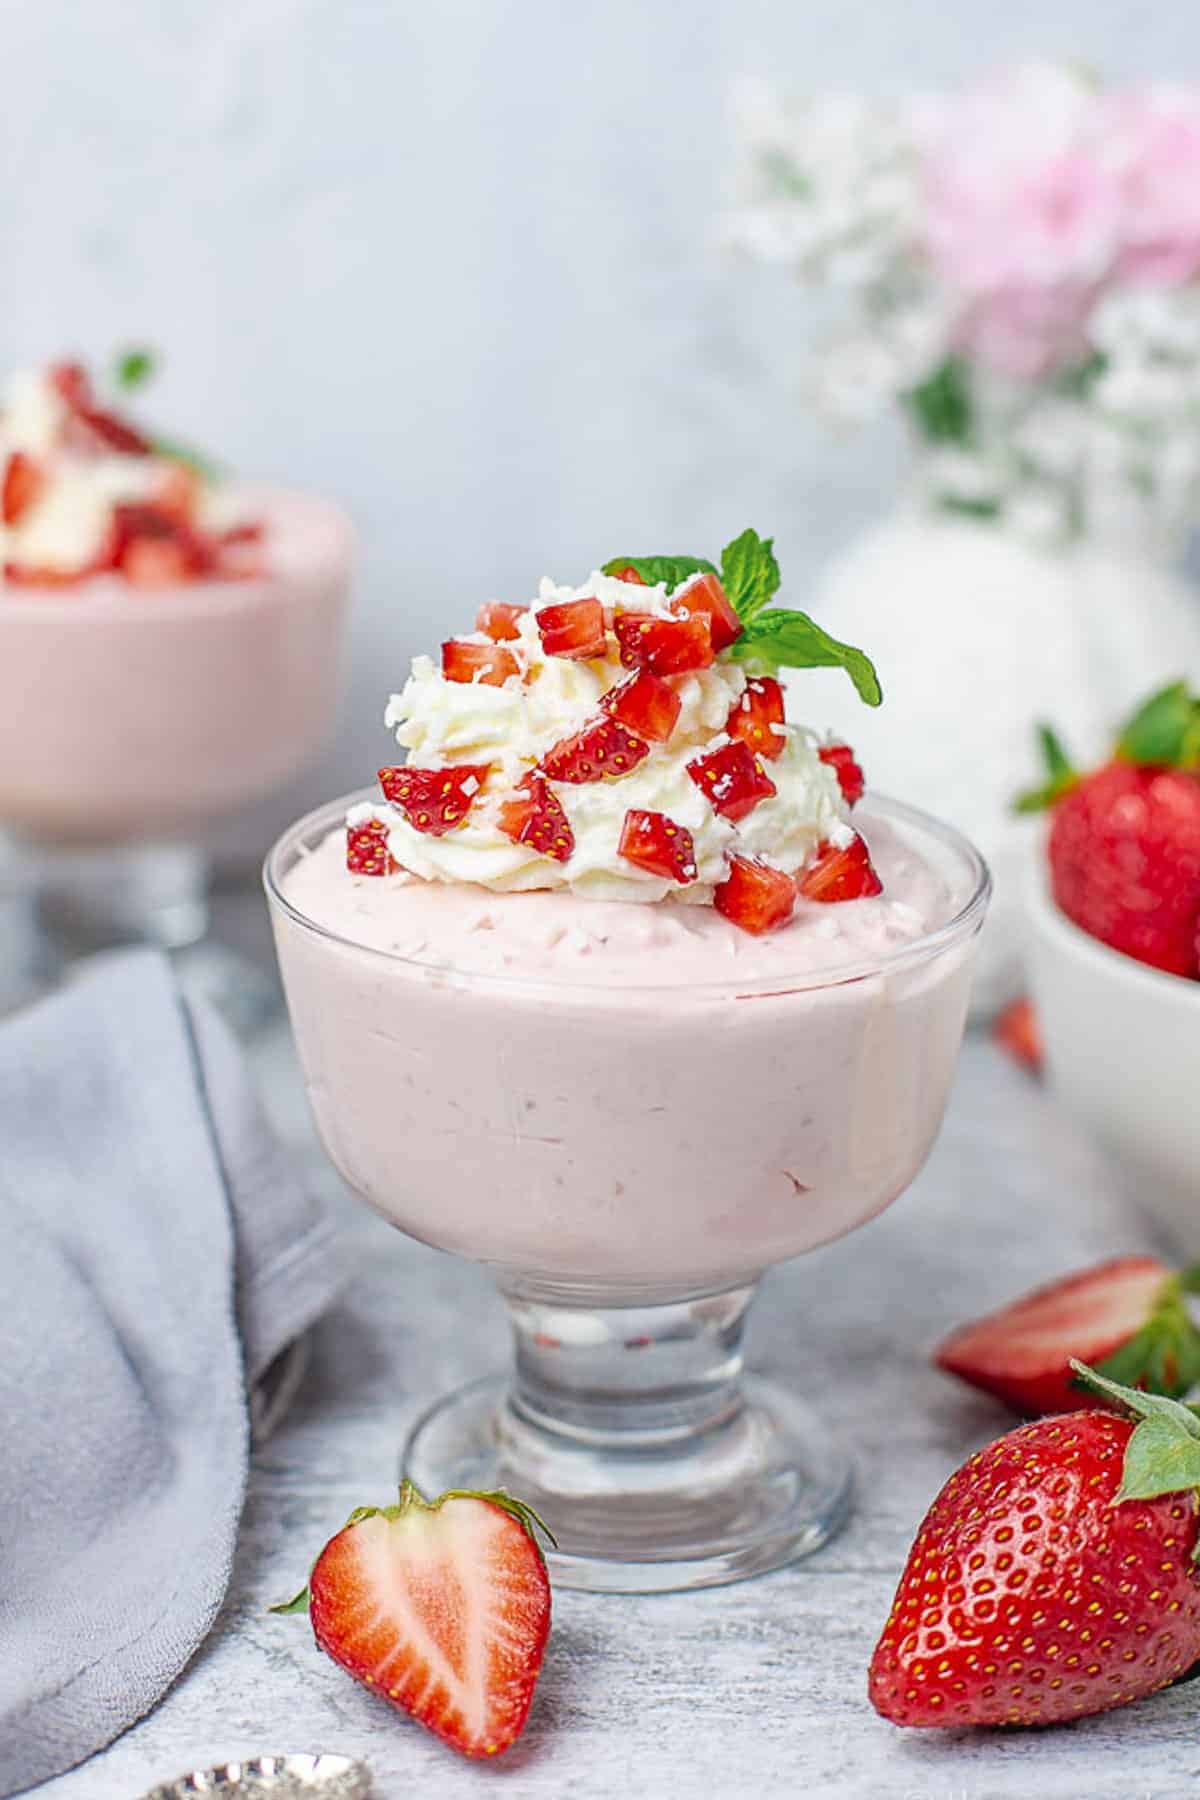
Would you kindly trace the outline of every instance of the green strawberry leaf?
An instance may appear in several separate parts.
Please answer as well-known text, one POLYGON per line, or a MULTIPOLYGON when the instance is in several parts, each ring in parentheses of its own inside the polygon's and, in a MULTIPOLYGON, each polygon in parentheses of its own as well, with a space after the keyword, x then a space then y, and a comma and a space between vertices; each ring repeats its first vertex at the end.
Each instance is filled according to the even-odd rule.
POLYGON ((1176 1425, 1188 1435, 1200 1441, 1200 1419, 1192 1409, 1173 1398, 1139 1390, 1113 1381, 1073 1357, 1069 1365, 1084 1385, 1116 1402, 1118 1406, 1144 1419, 1159 1415, 1175 1421, 1176 1425))
POLYGON ((613 575, 632 567, 649 587, 666 582, 669 593, 691 576, 701 572, 717 574, 715 566, 705 558, 657 555, 640 557, 622 556, 613 558, 602 566, 602 574, 613 575))
POLYGON ((1182 1431, 1177 1422, 1159 1414, 1142 1420, 1131 1435, 1126 1448, 1122 1479, 1116 1500, 1152 1499, 1165 1494, 1200 1488, 1200 1441, 1182 1431))
POLYGON ((1183 1276, 1167 1277, 1146 1323, 1129 1340, 1099 1365, 1098 1373, 1117 1383, 1178 1399, 1200 1383, 1200 1333, 1194 1323, 1185 1298, 1188 1278, 1194 1271, 1186 1271, 1183 1276))
POLYGON ((1142 765, 1159 765, 1188 768, 1200 766, 1200 699, 1192 695, 1186 681, 1178 681, 1159 691, 1142 706, 1124 728, 1117 745, 1117 754, 1126 761, 1142 765))
POLYGON ((113 369, 113 378, 117 386, 126 391, 131 391, 145 384, 156 373, 157 359, 154 352, 144 346, 125 350, 117 356, 113 369))
POLYGON ((721 580, 727 597, 744 624, 748 624, 765 608, 769 606, 781 583, 780 571, 773 549, 773 539, 763 539, 752 528, 748 528, 724 548, 721 555, 721 580))
POLYGON ((1048 724, 1040 723, 1036 728, 1047 778, 1045 782, 1018 795, 1013 803, 1016 813, 1026 814, 1043 811, 1053 806, 1077 785, 1080 777, 1056 733, 1048 724))
POLYGON ((308 1612, 310 1604, 309 1589, 307 1585, 288 1601, 272 1605, 267 1609, 270 1613, 278 1615, 290 1615, 308 1612))
POLYGON ((833 638, 803 612, 774 608, 752 620, 727 653, 736 660, 751 663, 768 673, 783 667, 837 667, 845 669, 863 701, 870 706, 878 706, 882 700, 882 690, 873 664, 862 650, 833 638))

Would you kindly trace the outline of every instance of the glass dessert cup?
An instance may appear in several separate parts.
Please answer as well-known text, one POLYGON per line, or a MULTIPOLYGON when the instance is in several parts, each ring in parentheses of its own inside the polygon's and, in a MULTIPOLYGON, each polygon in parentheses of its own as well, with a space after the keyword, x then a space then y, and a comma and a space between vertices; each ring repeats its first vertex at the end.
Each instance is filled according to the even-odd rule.
POLYGON ((35 926, 24 954, 36 982, 50 980, 81 951, 143 941, 202 959, 199 976, 235 1014, 254 1011, 254 988, 268 986, 254 971, 207 943, 209 867, 202 845, 206 830, 278 789, 310 762, 332 729, 340 690, 340 652, 352 561, 352 531, 338 509, 305 495, 246 490, 247 508, 264 521, 267 571, 260 576, 135 589, 111 575, 62 589, 0 588, 0 882, 10 894, 19 889, 35 926))
POLYGON ((742 1337, 748 1305, 764 1270, 866 1223, 906 1189, 936 1137, 963 1031, 974 951, 991 887, 983 860, 954 830, 899 804, 868 795, 855 817, 886 820, 934 865, 954 896, 947 923, 872 960, 768 980, 669 986, 651 957, 644 986, 474 973, 423 950, 424 960, 365 946, 315 923, 286 898, 289 870, 341 823, 355 795, 305 817, 275 845, 264 870, 283 980, 310 1101, 329 1156, 352 1188, 410 1236, 488 1265, 509 1308, 515 1343, 514 1371, 444 1397, 415 1426, 404 1452, 404 1471, 423 1489, 508 1487, 540 1511, 559 1542, 549 1564, 559 1584, 602 1591, 652 1591, 714 1585, 772 1568, 818 1548, 846 1517, 851 1487, 850 1461, 790 1386, 742 1376, 742 1337))

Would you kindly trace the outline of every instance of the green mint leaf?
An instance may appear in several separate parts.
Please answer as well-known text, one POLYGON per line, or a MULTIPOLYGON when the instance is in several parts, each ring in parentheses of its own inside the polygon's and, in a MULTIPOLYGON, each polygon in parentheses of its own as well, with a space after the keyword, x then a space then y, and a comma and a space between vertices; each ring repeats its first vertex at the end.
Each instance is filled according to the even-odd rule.
POLYGON ((723 549, 721 556, 721 580, 727 597, 743 623, 748 623, 770 604, 780 586, 781 578, 779 567, 773 551, 773 539, 763 539, 753 529, 749 528, 723 549))
POLYGON ((962 358, 950 357, 925 381, 905 395, 907 406, 918 428, 927 439, 935 444, 965 445, 970 441, 973 431, 973 412, 968 366, 962 358))
POLYGON ((119 354, 114 365, 114 379, 117 386, 126 391, 130 391, 142 385, 156 372, 157 360, 154 353, 146 347, 130 348, 119 354))
POLYGON ((1116 1500, 1151 1499, 1165 1494, 1200 1488, 1200 1441, 1184 1432, 1173 1419, 1160 1415, 1141 1420, 1132 1434, 1126 1448, 1121 1485, 1116 1500))
POLYGON ((1079 776, 1059 738, 1049 725, 1042 723, 1037 726, 1037 734, 1047 779, 1044 783, 1020 793, 1013 803, 1015 812, 1023 814, 1043 811, 1054 805, 1077 784, 1079 776))
POLYGON ((846 670, 860 696, 868 705, 878 706, 882 699, 882 692, 874 666, 863 651, 833 638, 804 613, 776 607, 751 620, 740 638, 730 647, 729 655, 737 660, 757 664, 769 671, 785 667, 838 667, 846 670))
POLYGON ((613 575, 632 567, 649 587, 666 582, 669 593, 693 575, 699 573, 717 573, 713 564, 706 559, 684 556, 660 556, 639 557, 625 556, 613 558, 602 566, 602 572, 607 575, 613 575))
POLYGON ((1186 681, 1178 681, 1158 692, 1143 705, 1125 727, 1118 742, 1117 754, 1127 761, 1141 765, 1197 766, 1189 760, 1200 752, 1200 700, 1192 696, 1186 681))

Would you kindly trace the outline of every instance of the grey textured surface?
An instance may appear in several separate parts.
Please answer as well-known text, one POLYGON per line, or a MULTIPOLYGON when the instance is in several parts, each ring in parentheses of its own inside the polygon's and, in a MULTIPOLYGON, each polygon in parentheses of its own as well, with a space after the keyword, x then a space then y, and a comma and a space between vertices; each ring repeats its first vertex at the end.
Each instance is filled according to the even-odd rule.
MULTIPOLYGON (((857 1444, 862 1479, 858 1509, 847 1531, 811 1562, 735 1587, 700 1594, 631 1599, 558 1594, 550 1652, 528 1733, 501 1765, 466 1766, 319 1656, 304 1620, 269 1617, 267 1605, 295 1590, 313 1553, 355 1504, 387 1497, 403 1431, 429 1396, 500 1361, 505 1349, 502 1314, 481 1272, 410 1244, 366 1213, 356 1214, 360 1272, 347 1302, 318 1328, 308 1382, 287 1424, 256 1458, 232 1592, 213 1636, 160 1709, 98 1759, 41 1791, 51 1800, 127 1800, 158 1779, 240 1754, 320 1748, 368 1758, 382 1800, 420 1791, 465 1800, 495 1783, 524 1800, 613 1800, 622 1794, 689 1800, 717 1792, 754 1800, 882 1795, 900 1800, 1157 1800, 1193 1793, 1200 1774, 1200 1690, 1194 1684, 1067 1730, 985 1735, 900 1733, 874 1717, 864 1697, 865 1668, 911 1536, 938 1484, 971 1449, 1008 1428, 1008 1415, 939 1377, 926 1363, 928 1347, 949 1324, 1059 1268, 1154 1241, 1112 1179, 1033 1084, 980 1042, 969 1045, 941 1144, 912 1192, 867 1230, 769 1277, 750 1336, 754 1360, 804 1386, 857 1444)), ((258 1058, 276 1118, 296 1144, 310 1143, 304 1105, 285 1035, 277 1033, 258 1058)))
POLYGON ((776 534, 791 593, 890 498, 895 442, 886 428, 836 439, 807 415, 797 376, 804 314, 786 278, 772 270, 730 271, 713 246, 728 153, 727 90, 739 72, 877 90, 940 83, 1039 51, 1086 63, 1113 76, 1193 74, 1200 56, 1200 12, 1186 1, 1097 0, 879 0, 853 8, 835 0, 611 0, 589 8, 548 0, 88 0, 5 8, 0 237, 6 248, 0 367, 76 345, 97 356, 134 335, 161 345, 169 362, 152 410, 242 470, 326 491, 350 504, 366 539, 351 696, 331 765, 267 810, 281 825, 309 799, 358 786, 387 750, 380 722, 386 685, 486 597, 526 598, 543 571, 581 580, 597 558, 627 549, 709 549, 751 523, 776 534))

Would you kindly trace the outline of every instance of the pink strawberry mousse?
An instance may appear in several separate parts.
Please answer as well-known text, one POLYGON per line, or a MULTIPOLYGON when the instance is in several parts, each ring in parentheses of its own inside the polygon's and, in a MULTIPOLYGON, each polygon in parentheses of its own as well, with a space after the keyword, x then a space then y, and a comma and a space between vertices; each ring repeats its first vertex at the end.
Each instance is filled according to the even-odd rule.
POLYGON ((784 719, 777 661, 843 662, 866 698, 879 697, 870 664, 799 614, 763 612, 777 573, 769 546, 748 533, 725 553, 723 583, 657 558, 594 575, 579 589, 544 588, 531 609, 485 607, 478 632, 445 645, 440 670, 423 657, 387 713, 409 760, 380 771, 383 797, 323 808, 284 837, 267 866, 280 961, 307 1087, 327 1148, 349 1184, 410 1235, 494 1265, 509 1286, 531 1292, 652 1298, 719 1290, 847 1231, 879 1212, 911 1182, 937 1131, 965 1018, 974 943, 987 899, 987 871, 956 833, 889 801, 864 800, 853 754, 784 719))

